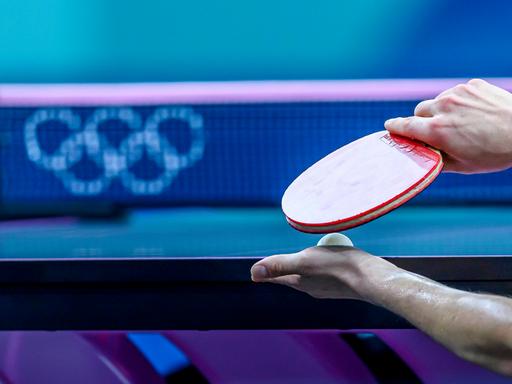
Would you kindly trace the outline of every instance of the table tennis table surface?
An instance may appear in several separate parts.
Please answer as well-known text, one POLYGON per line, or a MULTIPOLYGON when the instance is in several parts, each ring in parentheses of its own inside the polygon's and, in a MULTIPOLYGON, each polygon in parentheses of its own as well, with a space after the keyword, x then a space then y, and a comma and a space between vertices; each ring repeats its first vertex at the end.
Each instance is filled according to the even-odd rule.
MULTIPOLYGON (((288 226, 281 211, 276 208, 184 208, 150 209, 135 211, 110 219, 81 219, 68 217, 0 222, 0 258, 28 259, 39 258, 75 258, 184 257, 227 257, 266 256, 270 254, 292 252, 315 245, 321 236, 301 233, 288 226)), ((404 207, 370 223, 345 232, 359 248, 380 256, 471 255, 512 255, 512 207, 497 206, 477 207, 428 207, 404 207)))
MULTIPOLYGON (((289 227, 278 208, 177 208, 137 210, 111 219, 83 219, 68 217, 0 222, 0 285, 4 293, 0 298, 1 307, 10 309, 0 319, 0 329, 325 329, 409 328, 405 321, 380 308, 356 301, 316 300, 286 287, 251 283, 249 268, 259 258, 278 253, 294 252, 315 244, 321 236, 300 233, 289 227)), ((512 206, 452 207, 405 206, 371 223, 345 232, 357 246, 407 269, 460 288, 510 294, 512 287, 512 206)))

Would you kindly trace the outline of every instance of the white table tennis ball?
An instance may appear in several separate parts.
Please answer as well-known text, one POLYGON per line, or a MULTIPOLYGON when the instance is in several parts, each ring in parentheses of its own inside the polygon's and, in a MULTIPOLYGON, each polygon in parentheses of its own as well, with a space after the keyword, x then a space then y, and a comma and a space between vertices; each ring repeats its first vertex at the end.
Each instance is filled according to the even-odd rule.
POLYGON ((338 233, 331 233, 322 237, 317 244, 317 246, 353 246, 353 244, 351 240, 346 236, 342 234, 338 233))

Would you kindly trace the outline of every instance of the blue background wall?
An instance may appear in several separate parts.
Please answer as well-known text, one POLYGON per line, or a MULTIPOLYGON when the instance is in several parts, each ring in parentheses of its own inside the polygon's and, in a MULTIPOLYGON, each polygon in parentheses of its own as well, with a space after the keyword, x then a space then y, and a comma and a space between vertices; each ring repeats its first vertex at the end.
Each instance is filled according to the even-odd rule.
POLYGON ((316 1, 272 0, 245 1, 235 0, 207 1, 190 0, 184 1, 148 0, 144 1, 98 0, 69 1, 65 0, 0 0, 0 82, 65 82, 178 81, 201 80, 426 77, 476 77, 512 75, 512 51, 510 22, 512 14, 512 2, 492 0, 482 1, 408 0, 363 0, 355 1, 327 0, 316 1))

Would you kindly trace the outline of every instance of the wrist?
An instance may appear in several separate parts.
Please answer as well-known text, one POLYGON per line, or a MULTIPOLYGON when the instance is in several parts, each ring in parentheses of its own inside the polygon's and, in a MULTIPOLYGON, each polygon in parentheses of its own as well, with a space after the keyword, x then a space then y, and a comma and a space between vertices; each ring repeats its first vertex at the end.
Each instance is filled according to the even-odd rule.
POLYGON ((379 257, 368 254, 362 255, 359 253, 353 255, 348 267, 341 268, 339 272, 338 277, 344 285, 348 286, 356 295, 358 299, 382 306, 383 304, 380 296, 384 286, 397 276, 405 271, 397 267, 393 264, 379 257))

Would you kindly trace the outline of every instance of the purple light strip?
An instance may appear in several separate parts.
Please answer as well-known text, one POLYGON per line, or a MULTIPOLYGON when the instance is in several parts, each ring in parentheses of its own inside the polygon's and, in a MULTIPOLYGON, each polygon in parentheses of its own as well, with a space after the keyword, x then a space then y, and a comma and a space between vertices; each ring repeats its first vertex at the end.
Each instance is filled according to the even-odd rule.
MULTIPOLYGON (((416 100, 434 97, 442 91, 468 79, 380 79, 376 80, 297 81, 267 81, 221 82, 122 84, 48 84, 44 85, 24 84, 13 85, 0 83, 0 106, 76 106, 121 105, 189 104, 250 103, 281 102, 395 100, 416 100)), ((512 90, 512 78, 493 78, 488 81, 508 90, 512 90)))

